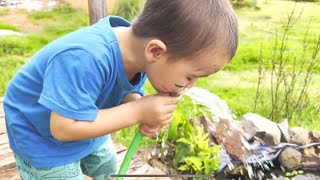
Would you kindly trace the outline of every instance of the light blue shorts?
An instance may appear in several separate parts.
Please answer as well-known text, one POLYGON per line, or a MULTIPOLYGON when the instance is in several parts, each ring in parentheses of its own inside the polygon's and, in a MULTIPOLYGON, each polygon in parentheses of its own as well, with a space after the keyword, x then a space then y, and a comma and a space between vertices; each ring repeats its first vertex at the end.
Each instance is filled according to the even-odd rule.
POLYGON ((50 168, 35 168, 26 162, 19 156, 15 155, 16 162, 19 173, 22 180, 75 180, 84 180, 84 174, 93 178, 96 180, 102 180, 107 179, 113 174, 117 174, 117 155, 115 151, 113 146, 112 139, 108 138, 107 142, 103 145, 95 152, 80 160, 66 165, 50 168))

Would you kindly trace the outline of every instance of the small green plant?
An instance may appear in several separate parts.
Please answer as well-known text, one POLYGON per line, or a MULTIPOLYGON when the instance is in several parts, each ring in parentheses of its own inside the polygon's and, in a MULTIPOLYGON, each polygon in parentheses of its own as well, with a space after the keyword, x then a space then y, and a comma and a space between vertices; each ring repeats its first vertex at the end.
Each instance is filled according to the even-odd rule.
POLYGON ((210 147, 209 144, 208 134, 204 132, 203 128, 198 121, 200 117, 205 113, 207 113, 202 106, 197 105, 193 104, 190 98, 183 96, 184 101, 180 102, 177 112, 175 110, 174 116, 171 122, 165 130, 158 134, 157 142, 158 146, 157 152, 167 160, 172 160, 172 166, 176 169, 183 172, 197 174, 205 174, 212 175, 219 169, 220 165, 219 157, 220 147, 216 146, 210 147))
POLYGON ((202 174, 213 175, 219 168, 221 163, 219 159, 220 146, 217 145, 209 148, 209 143, 208 134, 204 133, 202 127, 196 126, 193 130, 193 134, 189 133, 188 137, 183 137, 177 140, 177 144, 175 156, 173 160, 174 166, 178 167, 179 170, 184 171, 188 171, 197 174, 202 174))
POLYGON ((292 171, 286 172, 285 176, 289 178, 291 178, 300 174, 301 174, 305 173, 301 170, 294 170, 292 171))

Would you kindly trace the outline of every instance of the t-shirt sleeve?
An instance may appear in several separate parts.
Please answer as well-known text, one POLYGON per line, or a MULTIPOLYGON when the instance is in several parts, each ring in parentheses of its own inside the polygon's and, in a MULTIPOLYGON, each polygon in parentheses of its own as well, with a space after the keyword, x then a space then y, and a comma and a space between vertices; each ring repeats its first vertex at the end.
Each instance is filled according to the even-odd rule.
POLYGON ((60 53, 50 60, 45 71, 43 79, 43 89, 38 102, 51 110, 56 112, 61 115, 71 119, 92 121, 95 120, 98 112, 98 108, 95 103, 103 84, 103 80, 105 78, 99 67, 99 63, 95 61, 91 54, 83 50, 75 49, 74 50, 70 50, 60 53))
POLYGON ((147 79, 147 77, 145 73, 144 73, 139 84, 140 85, 138 85, 134 88, 133 93, 137 93, 141 95, 142 96, 146 95, 145 94, 145 92, 143 88, 147 79))

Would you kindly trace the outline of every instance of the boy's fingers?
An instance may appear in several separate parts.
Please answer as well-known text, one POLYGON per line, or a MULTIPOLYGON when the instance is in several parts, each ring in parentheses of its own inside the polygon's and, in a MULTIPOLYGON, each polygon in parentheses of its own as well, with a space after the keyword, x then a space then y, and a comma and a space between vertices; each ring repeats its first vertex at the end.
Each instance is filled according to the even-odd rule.
POLYGON ((144 123, 141 127, 140 125, 140 129, 141 129, 146 132, 148 133, 152 133, 157 131, 158 130, 158 126, 156 127, 151 127, 145 124, 144 123))
POLYGON ((172 113, 177 107, 177 105, 168 105, 164 108, 166 108, 164 111, 164 113, 169 114, 167 113, 172 113))
POLYGON ((164 103, 167 105, 178 104, 180 100, 178 97, 168 97, 167 101, 164 103))
POLYGON ((159 128, 158 127, 156 128, 150 128, 149 126, 145 125, 141 125, 140 128, 140 132, 146 136, 151 137, 157 132, 159 128))
POLYGON ((173 115, 172 111, 171 113, 166 114, 164 117, 164 121, 161 122, 160 125, 165 125, 171 122, 173 115))

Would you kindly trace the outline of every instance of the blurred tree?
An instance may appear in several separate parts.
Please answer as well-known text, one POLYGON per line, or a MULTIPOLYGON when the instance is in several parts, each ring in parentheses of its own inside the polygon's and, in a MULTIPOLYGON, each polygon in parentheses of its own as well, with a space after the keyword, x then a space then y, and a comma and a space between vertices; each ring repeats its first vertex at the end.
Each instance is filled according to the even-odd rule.
POLYGON ((88 0, 88 6, 90 19, 90 23, 91 25, 95 23, 100 19, 106 16, 107 12, 106 11, 106 0, 88 0))

